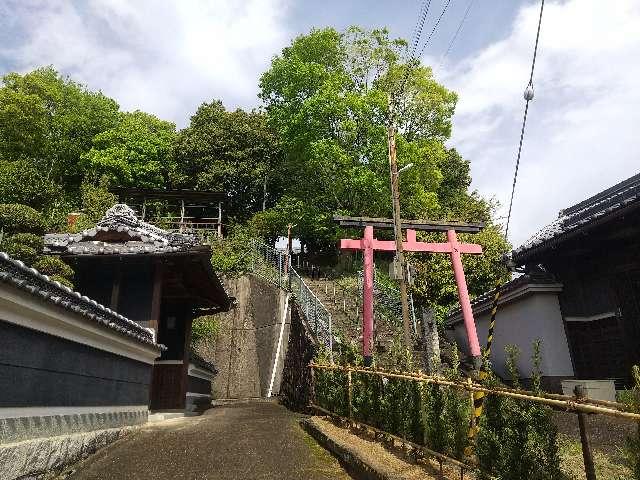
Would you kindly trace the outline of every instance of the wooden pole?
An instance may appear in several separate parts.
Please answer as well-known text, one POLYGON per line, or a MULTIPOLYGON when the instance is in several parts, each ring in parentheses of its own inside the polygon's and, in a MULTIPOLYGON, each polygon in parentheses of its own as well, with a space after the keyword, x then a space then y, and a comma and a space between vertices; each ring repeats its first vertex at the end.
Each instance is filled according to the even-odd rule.
MULTIPOLYGON (((586 478, 588 480, 596 480, 595 468, 586 423, 586 413, 579 411, 577 412, 579 427, 583 458, 585 468, 586 478)), ((574 391, 577 400, 579 401, 585 397, 584 387, 581 385, 576 385, 574 391)))
POLYGON ((403 239, 400 206, 399 191, 399 177, 397 164, 394 121, 393 120, 392 102, 389 100, 390 116, 390 121, 388 129, 388 152, 389 156, 393 211, 395 240, 396 244, 396 254, 402 271, 400 279, 400 292, 402 311, 404 341, 407 351, 411 351, 412 347, 407 289, 405 273, 406 271, 406 266, 403 248, 403 239))
POLYGON ((163 264, 159 261, 154 262, 154 277, 152 295, 151 313, 150 316, 149 327, 153 329, 156 333, 156 341, 158 340, 159 332, 159 326, 161 311, 161 302, 163 278, 163 264))

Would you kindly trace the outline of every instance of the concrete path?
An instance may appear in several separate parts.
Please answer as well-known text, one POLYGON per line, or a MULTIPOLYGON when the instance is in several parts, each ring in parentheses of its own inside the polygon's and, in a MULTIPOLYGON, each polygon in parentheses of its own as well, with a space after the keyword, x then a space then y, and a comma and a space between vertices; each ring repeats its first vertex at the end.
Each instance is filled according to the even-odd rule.
POLYGON ((239 402, 213 408, 201 416, 172 420, 149 425, 102 450, 74 467, 74 472, 64 478, 78 480, 165 480, 300 479, 318 480, 323 479, 351 479, 336 460, 303 431, 298 422, 302 417, 275 403, 256 400, 239 402))

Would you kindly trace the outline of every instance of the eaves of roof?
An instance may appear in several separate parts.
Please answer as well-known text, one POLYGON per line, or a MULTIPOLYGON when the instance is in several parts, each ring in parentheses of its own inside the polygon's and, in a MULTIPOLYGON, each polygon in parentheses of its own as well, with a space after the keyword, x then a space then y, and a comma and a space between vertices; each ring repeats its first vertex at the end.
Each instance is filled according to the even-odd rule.
POLYGON ((7 284, 26 292, 41 300, 55 305, 121 334, 132 338, 138 342, 154 346, 160 350, 166 350, 165 346, 155 342, 152 332, 133 321, 91 299, 76 292, 32 268, 27 267, 23 262, 10 258, 5 252, 0 252, 0 282, 7 284))

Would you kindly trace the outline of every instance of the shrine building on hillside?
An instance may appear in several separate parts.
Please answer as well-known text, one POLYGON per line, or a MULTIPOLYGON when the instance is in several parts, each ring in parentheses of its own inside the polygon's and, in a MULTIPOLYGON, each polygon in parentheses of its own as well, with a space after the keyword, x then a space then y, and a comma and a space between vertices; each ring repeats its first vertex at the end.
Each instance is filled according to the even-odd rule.
POLYGON ((212 268, 210 247, 199 242, 195 236, 165 231, 137 218, 133 210, 124 204, 115 204, 95 227, 75 234, 45 234, 45 253, 60 256, 74 268, 76 290, 153 331, 157 342, 168 347, 156 360, 153 367, 150 404, 150 410, 160 410, 192 408, 195 403, 210 403, 210 384, 216 368, 195 355, 190 349, 192 320, 199 316, 228 311, 232 307, 233 299, 227 294, 220 279, 212 268))

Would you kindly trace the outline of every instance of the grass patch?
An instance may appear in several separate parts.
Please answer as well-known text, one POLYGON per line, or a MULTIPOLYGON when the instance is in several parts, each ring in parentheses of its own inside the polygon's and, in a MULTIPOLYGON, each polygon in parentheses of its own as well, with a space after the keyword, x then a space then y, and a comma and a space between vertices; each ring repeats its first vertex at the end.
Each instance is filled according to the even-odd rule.
MULTIPOLYGON (((561 459, 561 469, 563 474, 567 480, 583 480, 585 477, 581 442, 563 434, 558 434, 559 451, 561 459)), ((593 449, 594 462, 596 471, 596 476, 598 479, 617 480, 629 480, 632 476, 632 472, 627 463, 621 451, 614 454, 607 454, 596 449, 593 449)))

